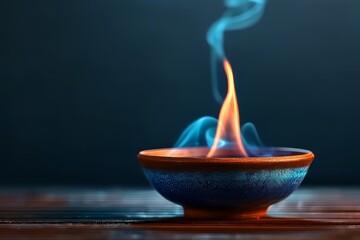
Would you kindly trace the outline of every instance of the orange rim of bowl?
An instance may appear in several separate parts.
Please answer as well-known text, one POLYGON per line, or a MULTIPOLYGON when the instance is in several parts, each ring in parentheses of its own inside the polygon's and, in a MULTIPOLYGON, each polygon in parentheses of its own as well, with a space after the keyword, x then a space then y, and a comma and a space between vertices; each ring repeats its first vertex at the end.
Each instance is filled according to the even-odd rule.
POLYGON ((314 154, 310 151, 302 149, 279 147, 270 147, 266 149, 271 149, 282 155, 278 156, 250 157, 205 157, 210 148, 204 147, 197 147, 193 148, 172 148, 154 149, 141 151, 138 155, 138 158, 142 167, 146 168, 164 170, 174 170, 178 171, 187 170, 199 171, 204 170, 259 170, 274 169, 297 168, 310 166, 314 158, 314 154))

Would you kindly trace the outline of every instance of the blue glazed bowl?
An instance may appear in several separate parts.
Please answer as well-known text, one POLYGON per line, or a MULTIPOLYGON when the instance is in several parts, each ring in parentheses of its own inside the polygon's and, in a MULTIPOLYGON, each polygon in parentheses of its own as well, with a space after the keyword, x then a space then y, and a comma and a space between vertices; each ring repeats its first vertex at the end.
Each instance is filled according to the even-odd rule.
POLYGON ((148 180, 157 191, 165 198, 184 207, 184 217, 204 219, 222 219, 257 218, 266 215, 269 206, 286 198, 301 184, 314 157, 310 151, 292 148, 268 148, 264 150, 274 152, 272 157, 243 157, 205 158, 209 148, 183 148, 179 149, 162 149, 148 150, 140 152, 138 157, 148 180))

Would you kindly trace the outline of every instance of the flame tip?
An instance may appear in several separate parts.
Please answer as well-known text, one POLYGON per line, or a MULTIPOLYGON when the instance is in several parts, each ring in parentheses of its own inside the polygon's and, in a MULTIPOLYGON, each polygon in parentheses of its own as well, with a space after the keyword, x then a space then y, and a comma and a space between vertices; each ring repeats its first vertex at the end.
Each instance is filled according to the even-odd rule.
POLYGON ((224 57, 223 63, 228 82, 228 91, 225 99, 223 103, 219 114, 218 123, 216 130, 215 138, 207 157, 212 157, 217 155, 217 151, 220 147, 221 140, 225 139, 226 140, 235 145, 239 152, 239 155, 244 156, 248 156, 247 152, 242 141, 240 126, 240 118, 237 100, 235 87, 233 73, 231 65, 228 60, 224 57))

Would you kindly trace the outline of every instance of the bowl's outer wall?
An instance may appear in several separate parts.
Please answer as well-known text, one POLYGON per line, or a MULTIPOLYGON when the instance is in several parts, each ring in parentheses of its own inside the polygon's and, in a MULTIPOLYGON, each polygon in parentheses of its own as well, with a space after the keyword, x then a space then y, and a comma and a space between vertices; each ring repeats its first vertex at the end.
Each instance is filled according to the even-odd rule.
POLYGON ((148 180, 152 185, 162 196, 171 201, 180 205, 190 207, 212 208, 217 207, 231 207, 248 209, 265 208, 273 204, 282 200, 291 194, 301 183, 307 173, 308 167, 302 167, 298 168, 279 169, 261 170, 252 170, 246 171, 242 170, 228 171, 185 171, 161 170, 144 168, 144 172, 148 180))

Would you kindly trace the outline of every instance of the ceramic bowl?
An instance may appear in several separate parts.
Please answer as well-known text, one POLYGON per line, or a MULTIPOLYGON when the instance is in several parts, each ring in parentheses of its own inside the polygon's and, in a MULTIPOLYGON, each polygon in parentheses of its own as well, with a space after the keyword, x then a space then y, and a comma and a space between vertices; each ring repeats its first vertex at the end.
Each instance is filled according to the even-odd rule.
POLYGON ((184 207, 185 218, 210 219, 225 219, 258 218, 266 215, 269 207, 290 195, 300 184, 304 178, 310 165, 314 158, 313 153, 307 150, 291 148, 263 148, 264 152, 272 152, 272 156, 264 157, 232 157, 210 158, 204 157, 210 149, 206 148, 181 148, 179 149, 158 149, 141 151, 138 156, 139 161, 148 180, 155 189, 165 198, 184 207))

